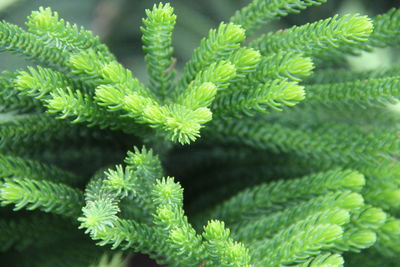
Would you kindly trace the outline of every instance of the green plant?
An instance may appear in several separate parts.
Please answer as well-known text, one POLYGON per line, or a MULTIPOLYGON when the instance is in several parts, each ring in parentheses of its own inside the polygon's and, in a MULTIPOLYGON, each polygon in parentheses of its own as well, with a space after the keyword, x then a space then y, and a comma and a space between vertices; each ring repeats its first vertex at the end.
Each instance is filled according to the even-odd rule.
MULTIPOLYGON (((383 70, 356 72, 342 67, 347 55, 374 48, 399 45, 400 10, 393 9, 373 19, 359 15, 336 16, 309 24, 265 34, 249 41, 249 36, 270 21, 313 5, 322 4, 324 0, 255 0, 232 17, 230 22, 221 24, 204 38, 178 77, 173 56, 172 35, 176 17, 170 5, 161 3, 148 10, 141 29, 149 80, 147 85, 143 84, 126 68, 119 63, 105 45, 89 31, 66 22, 49 8, 40 8, 28 17, 27 30, 3 21, 0 25, 0 47, 23 56, 40 65, 13 72, 3 72, 1 77, 0 180, 1 221, 3 261, 16 266, 91 266, 107 264, 109 248, 145 253, 161 264, 178 266, 343 266, 344 259, 354 266, 377 265, 395 266, 400 247, 400 201, 398 115, 392 104, 397 102, 400 72, 397 66, 383 70), (122 163, 110 168, 126 149, 133 146, 122 163), (31 213, 10 211, 10 205, 15 210, 28 209, 31 213), (19 258, 16 251, 25 251, 19 258)), ((124 264, 120 253, 113 256, 112 264, 124 264)))

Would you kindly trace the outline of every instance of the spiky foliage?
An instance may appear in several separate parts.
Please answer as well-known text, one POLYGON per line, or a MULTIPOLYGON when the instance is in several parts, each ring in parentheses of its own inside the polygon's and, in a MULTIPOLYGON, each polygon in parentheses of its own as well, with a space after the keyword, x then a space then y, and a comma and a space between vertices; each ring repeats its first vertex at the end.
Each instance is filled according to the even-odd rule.
POLYGON ((172 31, 176 22, 176 16, 173 12, 173 8, 168 4, 164 5, 160 3, 159 6, 156 6, 151 10, 146 11, 147 18, 142 20, 145 26, 140 29, 143 33, 142 39, 144 44, 143 50, 147 53, 145 58, 147 65, 147 69, 150 77, 149 86, 163 100, 168 96, 171 90, 171 86, 174 78, 175 72, 173 68, 174 60, 172 57, 173 50, 172 45, 172 31))
POLYGON ((172 33, 177 18, 171 5, 161 3, 146 11, 141 30, 149 81, 145 85, 116 59, 105 45, 89 31, 66 22, 49 8, 41 8, 28 16, 28 31, 6 22, 0 22, 0 47, 24 56, 41 65, 13 72, 2 72, 0 79, 0 103, 3 112, 0 117, 0 202, 3 207, 0 211, 1 261, 8 266, 105 266, 111 257, 110 264, 125 265, 125 254, 108 252, 109 248, 145 253, 161 264, 172 266, 343 266, 345 260, 354 266, 367 266, 366 262, 394 266, 400 250, 400 174, 398 133, 399 115, 394 106, 399 96, 399 67, 359 72, 326 68, 359 50, 398 45, 399 11, 394 9, 373 19, 359 15, 336 16, 312 23, 262 35, 250 42, 248 36, 270 21, 313 5, 320 5, 325 0, 255 0, 231 17, 230 23, 221 23, 204 38, 177 78, 172 43, 172 33), (199 142, 189 148, 180 146, 201 138, 199 142))
POLYGON ((267 55, 281 51, 293 51, 300 52, 318 58, 327 60, 331 59, 339 54, 347 53, 351 53, 355 48, 363 46, 363 41, 366 41, 373 30, 372 22, 368 17, 357 15, 346 15, 341 17, 336 16, 309 24, 294 27, 281 31, 266 34, 251 42, 251 46, 259 49, 261 53, 267 55))
POLYGON ((287 1, 281 0, 256 0, 235 13, 235 15, 230 19, 234 23, 242 25, 248 32, 252 32, 267 24, 273 20, 278 19, 282 16, 286 16, 290 13, 297 13, 309 6, 315 5, 319 5, 327 1, 325 0, 291 0, 287 1))

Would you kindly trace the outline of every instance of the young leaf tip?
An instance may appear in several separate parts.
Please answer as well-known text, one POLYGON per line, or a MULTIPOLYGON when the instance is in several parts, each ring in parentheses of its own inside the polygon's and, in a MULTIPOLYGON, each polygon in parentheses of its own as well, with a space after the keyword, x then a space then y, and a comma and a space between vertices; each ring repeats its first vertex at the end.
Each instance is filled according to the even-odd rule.
POLYGON ((356 233, 352 233, 348 241, 351 246, 361 249, 364 249, 370 247, 376 242, 377 238, 377 236, 375 232, 370 230, 362 230, 358 231, 354 232, 356 233))

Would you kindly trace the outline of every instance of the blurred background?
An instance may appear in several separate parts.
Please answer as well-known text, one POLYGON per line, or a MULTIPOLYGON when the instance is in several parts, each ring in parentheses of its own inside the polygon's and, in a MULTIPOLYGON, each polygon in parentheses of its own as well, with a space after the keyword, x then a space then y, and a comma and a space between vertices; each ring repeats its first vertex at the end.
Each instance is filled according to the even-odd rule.
MULTIPOLYGON (((144 82, 146 82, 146 75, 142 49, 140 28, 146 8, 150 8, 160 1, 145 0, 0 0, 0 19, 5 20, 23 26, 26 18, 32 10, 37 10, 40 6, 49 7, 58 12, 60 17, 70 22, 94 31, 126 67, 132 69, 135 75, 144 82)), ((171 4, 174 8, 178 18, 176 28, 174 32, 174 55, 177 59, 177 68, 181 68, 186 60, 190 58, 192 50, 199 45, 199 41, 206 35, 209 29, 217 26, 220 21, 228 21, 235 11, 246 5, 251 0, 170 0, 171 4)), ((268 25, 261 31, 273 31, 325 18, 336 14, 357 13, 368 15, 372 17, 391 8, 400 6, 400 0, 331 0, 325 4, 307 9, 299 14, 292 14, 268 25)), ((351 67, 355 69, 368 69, 384 67, 400 60, 400 52, 392 49, 378 49, 370 53, 364 53, 359 57, 353 57, 348 59, 351 67)), ((29 63, 7 52, 0 51, 0 71, 7 70, 13 70, 26 67, 29 63)), ((158 266, 144 255, 137 255, 131 260, 129 266, 158 266)))

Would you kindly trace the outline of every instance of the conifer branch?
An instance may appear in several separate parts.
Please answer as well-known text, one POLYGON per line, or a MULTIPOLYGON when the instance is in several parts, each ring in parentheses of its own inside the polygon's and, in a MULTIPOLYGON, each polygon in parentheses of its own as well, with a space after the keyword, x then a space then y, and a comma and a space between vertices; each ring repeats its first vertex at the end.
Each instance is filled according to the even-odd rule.
POLYGON ((239 90, 227 93, 223 96, 217 99, 212 106, 217 116, 227 117, 232 116, 239 116, 243 114, 250 116, 257 112, 266 113, 272 110, 276 110, 281 111, 283 106, 292 106, 303 100, 305 97, 304 88, 295 82, 289 82, 286 80, 280 80, 271 80, 265 83, 254 86, 244 86, 239 90))
POLYGON ((45 212, 49 212, 70 217, 77 217, 80 213, 81 208, 83 205, 83 196, 80 191, 63 184, 42 180, 42 181, 27 179, 29 178, 5 178, 0 187, 0 192, 1 204, 4 205, 14 204, 15 206, 14 210, 19 210, 23 208, 30 210, 39 209, 45 212))
POLYGON ((79 183, 82 178, 78 177, 77 175, 67 171, 60 169, 55 166, 42 163, 38 161, 27 159, 15 156, 0 154, 0 167, 1 165, 0 174, 0 178, 13 177, 27 177, 31 179, 39 180, 43 180, 42 179, 56 182, 60 182, 72 185, 79 183))
POLYGON ((303 53, 308 56, 324 59, 334 58, 337 54, 352 53, 353 49, 358 47, 362 48, 363 44, 367 39, 374 29, 371 21, 368 17, 357 15, 351 16, 347 15, 342 17, 334 16, 334 17, 301 26, 296 26, 279 32, 266 34, 251 42, 251 47, 258 48, 262 55, 268 55, 279 52, 298 52, 303 53))
POLYGON ((387 77, 389 78, 374 79, 358 80, 340 83, 322 84, 314 84, 306 87, 307 97, 307 101, 318 102, 329 104, 336 102, 342 102, 346 103, 353 102, 363 105, 375 102, 386 104, 389 103, 394 103, 397 101, 399 94, 399 77, 387 77))
POLYGON ((16 111, 21 113, 36 110, 40 110, 40 102, 27 96, 20 95, 18 89, 17 91, 13 83, 13 82, 16 77, 16 73, 6 72, 2 72, 0 75, 0 90, 1 88, 0 98, 1 112, 14 112, 16 111))
POLYGON ((398 46, 400 43, 400 38, 398 34, 398 29, 400 25, 400 9, 392 8, 387 12, 383 14, 379 15, 373 19, 374 30, 369 39, 369 44, 376 47, 398 46))
POLYGON ((377 237, 375 232, 371 230, 366 229, 362 230, 355 229, 351 229, 345 231, 341 240, 338 240, 335 244, 335 248, 336 250, 345 251, 360 252, 360 250, 368 248, 372 246, 376 243, 377 237))
POLYGON ((140 28, 143 34, 142 39, 144 52, 146 53, 145 60, 147 64, 147 71, 149 75, 149 86, 162 100, 166 98, 171 91, 171 87, 175 76, 175 70, 171 69, 174 63, 174 59, 172 57, 173 52, 172 43, 172 33, 176 20, 176 16, 173 12, 173 8, 168 3, 164 5, 161 3, 157 6, 155 4, 151 10, 146 10, 147 18, 143 19, 144 27, 140 28))
POLYGON ((244 242, 249 242, 253 240, 268 238, 272 237, 277 232, 284 229, 297 221, 306 219, 308 217, 322 212, 328 224, 331 220, 340 225, 347 224, 350 220, 350 216, 347 212, 347 220, 346 217, 346 211, 354 211, 363 204, 361 195, 347 191, 342 192, 338 191, 316 197, 304 202, 299 203, 299 205, 293 206, 281 211, 270 214, 264 214, 260 216, 256 216, 250 220, 245 221, 232 224, 232 231, 234 231, 236 238, 244 242), (336 214, 340 220, 333 220, 336 214))
POLYGON ((276 19, 282 16, 286 16, 290 13, 299 13, 301 10, 313 5, 319 5, 326 2, 326 0, 291 0, 287 1, 281 0, 253 0, 251 3, 236 12, 230 20, 231 22, 242 26, 246 31, 248 35, 255 31, 259 29, 263 26, 276 19))
POLYGON ((343 257, 338 254, 326 253, 324 253, 317 256, 311 258, 306 262, 302 263, 299 267, 315 267, 319 266, 334 267, 342 267, 344 263, 344 261, 343 257))
POLYGON ((226 61, 221 61, 216 64, 214 63, 196 75, 195 79, 191 82, 186 90, 180 94, 176 100, 177 104, 183 105, 194 110, 201 107, 205 108, 206 107, 210 106, 216 96, 217 92, 222 91, 229 87, 231 81, 236 75, 236 70, 235 66, 230 63, 226 61))
POLYGON ((236 76, 234 80, 235 83, 235 81, 239 82, 252 73, 261 65, 264 63, 259 62, 263 59, 262 58, 260 54, 257 50, 250 48, 245 47, 241 47, 234 53, 229 57, 229 61, 235 66, 236 70, 236 76))
POLYGON ((95 103, 90 96, 79 91, 73 92, 71 88, 68 87, 63 89, 59 88, 51 93, 49 99, 45 100, 45 104, 47 108, 47 112, 57 114, 60 119, 70 118, 72 123, 80 123, 85 122, 89 127, 93 126, 97 126, 102 129, 107 128, 114 130, 119 130, 129 134, 133 134, 141 136, 145 136, 146 130, 141 127, 141 126, 133 124, 130 120, 111 114, 95 103))
POLYGON ((381 227, 377 233, 379 238, 376 246, 376 250, 382 255, 390 259, 390 258, 395 259, 399 253, 399 249, 397 245, 400 240, 400 219, 393 217, 389 217, 386 223, 381 227))
POLYGON ((185 64, 183 76, 180 79, 179 84, 179 88, 185 88, 195 77, 197 73, 213 62, 228 59, 230 54, 239 48, 240 44, 245 38, 245 31, 239 25, 221 23, 217 29, 210 30, 207 38, 201 40, 200 47, 194 50, 191 60, 185 64))
POLYGON ((278 266, 284 264, 292 264, 304 261, 311 256, 318 253, 322 250, 325 250, 334 247, 334 242, 341 239, 343 235, 343 229, 339 226, 335 224, 320 224, 314 220, 310 219, 295 224, 274 236, 271 240, 256 243, 251 246, 252 255, 254 258, 256 264, 261 266, 270 264, 272 266, 278 266))
POLYGON ((205 227, 204 238, 209 241, 203 242, 202 238, 189 223, 183 209, 183 189, 171 177, 154 179, 160 172, 158 159, 144 149, 140 152, 137 148, 135 153, 129 153, 126 161, 130 166, 124 171, 118 167, 116 172, 109 171, 105 173, 107 179, 95 178, 89 183, 85 193, 86 205, 83 209, 83 216, 78 219, 81 223, 81 228, 87 228, 86 232, 90 234, 93 239, 100 240, 100 245, 112 243, 114 248, 121 245, 125 248, 131 247, 139 251, 149 253, 161 263, 168 263, 174 266, 197 266, 203 263, 219 262, 226 266, 239 266, 249 263, 248 253, 244 246, 235 242, 226 235, 226 231, 219 222, 211 222, 205 227), (144 198, 149 191, 141 189, 141 183, 151 190, 151 198, 148 202, 142 201, 142 205, 153 217, 153 222, 139 223, 135 220, 125 220, 118 217, 119 208, 118 204, 121 199, 133 194, 133 198, 144 198), (135 177, 136 171, 142 175, 146 172, 154 178, 148 179, 142 176, 135 177), (222 230, 225 239, 220 239, 222 230))
POLYGON ((369 134, 359 128, 345 124, 336 123, 335 125, 330 124, 320 125, 314 129, 304 129, 300 130, 293 127, 283 126, 276 124, 272 124, 259 126, 250 121, 243 120, 235 125, 225 122, 213 127, 213 133, 207 137, 217 140, 234 143, 245 144, 256 149, 262 148, 269 149, 277 153, 292 153, 308 157, 320 162, 324 161, 342 163, 355 161, 369 163, 382 159, 388 158, 391 153, 396 153, 398 145, 395 131, 384 133, 380 131, 369 134), (362 140, 355 143, 351 140, 362 140), (341 129, 340 132, 333 129, 341 129), (388 152, 382 153, 388 148, 388 152))
POLYGON ((252 265, 250 265, 250 260, 249 251, 241 243, 235 242, 229 238, 230 233, 229 229, 225 229, 224 223, 217 221, 210 221, 204 229, 203 235, 206 240, 205 247, 209 254, 211 259, 210 264, 217 266, 244 266, 248 267, 252 265))
POLYGON ((43 65, 53 67, 60 70, 65 69, 65 63, 68 57, 66 52, 61 49, 49 46, 43 41, 33 34, 27 32, 21 28, 16 25, 11 24, 1 20, 0 25, 0 48, 25 56, 29 60, 43 64, 43 65))
MULTIPOLYGON (((259 211, 278 210, 283 208, 289 206, 292 201, 296 202, 331 191, 345 189, 359 191, 365 184, 365 178, 359 173, 348 170, 333 170, 331 171, 318 173, 292 180, 281 180, 261 185, 244 190, 238 194, 214 208, 208 215, 212 218, 221 218, 228 222, 251 213, 255 213, 259 211)), ((364 200, 358 198, 359 202, 364 200)))
POLYGON ((302 56, 301 54, 288 52, 290 53, 279 53, 266 57, 262 57, 261 61, 258 66, 258 68, 247 77, 246 84, 254 84, 259 83, 266 82, 271 79, 282 79, 287 78, 294 81, 299 81, 311 75, 314 67, 313 63, 311 58, 302 56))
POLYGON ((27 149, 25 145, 29 144, 30 148, 34 148, 42 144, 48 144, 53 141, 59 141, 68 138, 75 138, 84 136, 87 132, 87 130, 69 125, 68 123, 54 119, 46 114, 31 114, 25 115, 14 116, 7 120, 2 121, 0 124, 0 149, 5 152, 9 152, 16 153, 24 151, 26 153, 27 149))
POLYGON ((376 47, 398 46, 399 10, 394 9, 371 20, 358 14, 337 16, 267 34, 246 43, 246 37, 274 19, 320 4, 327 0, 254 0, 225 23, 210 31, 183 67, 181 77, 175 82, 175 61, 173 57, 172 36, 177 17, 170 4, 158 4, 147 10, 141 31, 149 84, 144 84, 127 68, 120 63, 92 32, 65 21, 49 8, 40 8, 28 17, 28 31, 7 22, 0 22, 0 49, 19 54, 40 64, 14 73, 4 72, 0 75, 0 191, 1 216, 0 225, 0 250, 5 251, 1 261, 11 266, 97 266, 111 262, 122 264, 125 254, 113 253, 115 261, 109 260, 107 250, 119 248, 147 254, 161 264, 172 266, 261 266, 338 267, 344 264, 351 266, 396 266, 400 248, 400 177, 398 127, 400 123, 398 107, 400 67, 396 65, 378 70, 354 71, 344 63, 345 56, 376 47), (121 163, 123 150, 133 144, 145 144, 153 149, 135 148, 121 163), (25 212, 15 215, 11 208, 44 211, 61 217, 25 212), (200 138, 200 130, 202 139, 190 148, 177 146, 172 143, 188 144, 200 138), (77 228, 83 228, 90 239, 83 241, 77 228), (311 75, 315 67, 330 66, 311 75), (347 252, 364 253, 361 259, 347 252), (333 63, 340 63, 340 69, 334 68, 333 63), (95 247, 89 240, 95 241, 100 247, 95 247), (79 225, 69 222, 72 217, 79 225))
POLYGON ((28 15, 28 20, 26 24, 28 27, 28 31, 40 37, 47 45, 66 50, 73 51, 92 49, 106 57, 114 60, 114 56, 109 52, 108 47, 101 43, 98 36, 94 37, 92 32, 87 30, 82 27, 78 28, 76 24, 71 25, 70 23, 60 19, 58 13, 51 10, 51 8, 46 8, 40 7, 38 11, 33 11, 29 17, 28 15))
POLYGON ((129 120, 117 117, 107 111, 96 104, 93 100, 89 90, 79 83, 72 80, 60 73, 45 68, 37 67, 37 71, 33 68, 29 68, 29 72, 20 71, 14 81, 17 89, 22 92, 19 94, 30 96, 42 101, 43 105, 47 107, 49 113, 55 113, 60 115, 58 117, 64 119, 68 117, 72 118, 73 123, 87 122, 87 126, 98 126, 101 128, 108 128, 116 130, 121 130, 127 133, 142 134, 143 130, 133 124, 129 120))

